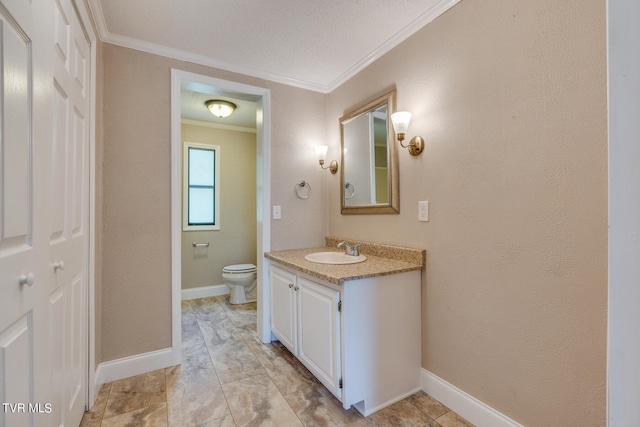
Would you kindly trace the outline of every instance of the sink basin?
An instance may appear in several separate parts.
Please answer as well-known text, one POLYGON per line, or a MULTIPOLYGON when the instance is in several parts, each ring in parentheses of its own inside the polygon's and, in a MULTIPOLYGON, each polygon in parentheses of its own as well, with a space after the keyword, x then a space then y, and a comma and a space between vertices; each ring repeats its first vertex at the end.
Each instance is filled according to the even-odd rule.
POLYGON ((367 259, 365 255, 360 255, 356 256, 348 255, 342 252, 315 252, 317 253, 312 253, 305 256, 305 259, 312 262, 324 264, 351 264, 363 262, 367 259))

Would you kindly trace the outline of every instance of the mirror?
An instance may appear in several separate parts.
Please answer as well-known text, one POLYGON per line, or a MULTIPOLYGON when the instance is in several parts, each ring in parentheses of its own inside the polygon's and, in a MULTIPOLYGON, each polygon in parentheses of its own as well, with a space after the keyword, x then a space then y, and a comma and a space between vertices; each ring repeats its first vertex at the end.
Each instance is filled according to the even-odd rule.
POLYGON ((398 165, 395 137, 389 116, 396 111, 396 91, 394 90, 345 115, 340 118, 341 140, 341 214, 399 214, 399 198, 398 165))

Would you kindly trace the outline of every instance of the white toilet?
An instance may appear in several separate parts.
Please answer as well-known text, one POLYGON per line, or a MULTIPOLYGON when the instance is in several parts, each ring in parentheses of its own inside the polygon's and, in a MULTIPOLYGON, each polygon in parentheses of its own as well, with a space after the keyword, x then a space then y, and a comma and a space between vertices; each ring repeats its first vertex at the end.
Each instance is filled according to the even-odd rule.
POLYGON ((223 283, 229 287, 230 291, 230 297, 229 302, 232 304, 241 304, 256 301, 257 297, 257 267, 252 264, 236 264, 224 267, 222 275, 223 283))

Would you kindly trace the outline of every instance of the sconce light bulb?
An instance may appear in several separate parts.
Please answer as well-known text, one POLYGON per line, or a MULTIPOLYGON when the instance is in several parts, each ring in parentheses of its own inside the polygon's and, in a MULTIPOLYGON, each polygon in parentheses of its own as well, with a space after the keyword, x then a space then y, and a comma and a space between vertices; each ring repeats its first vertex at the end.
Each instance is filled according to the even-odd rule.
POLYGON ((317 155, 321 163, 321 165, 323 164, 328 150, 328 146, 323 145, 319 145, 315 147, 316 156, 317 155))
POLYGON ((410 123, 411 117, 411 112, 401 111, 392 114, 391 117, 392 122, 395 133, 399 135, 404 135, 407 131, 410 123))

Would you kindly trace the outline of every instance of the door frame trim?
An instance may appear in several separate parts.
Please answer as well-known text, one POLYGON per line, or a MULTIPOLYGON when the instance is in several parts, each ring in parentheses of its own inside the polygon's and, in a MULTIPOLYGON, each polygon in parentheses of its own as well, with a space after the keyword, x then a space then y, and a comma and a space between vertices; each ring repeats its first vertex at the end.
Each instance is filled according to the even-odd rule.
POLYGON ((85 409, 92 408, 98 392, 96 381, 96 309, 95 283, 97 246, 96 235, 97 226, 96 215, 97 206, 96 177, 96 162, 98 158, 96 154, 96 146, 97 90, 97 47, 98 39, 92 15, 87 4, 81 0, 71 0, 81 25, 90 45, 90 58, 89 62, 90 72, 89 79, 90 83, 89 92, 90 103, 89 120, 89 153, 88 168, 89 178, 88 201, 88 221, 87 276, 87 305, 86 320, 87 348, 85 354, 87 358, 87 367, 85 405, 85 409))
POLYGON ((254 97, 258 104, 256 138, 257 232, 258 303, 257 308, 257 333, 262 342, 271 342, 270 323, 270 309, 268 273, 268 266, 261 254, 270 250, 271 236, 270 210, 271 164, 271 118, 270 89, 193 73, 177 69, 171 69, 171 232, 172 308, 172 341, 173 363, 180 364, 182 359, 181 348, 181 263, 182 206, 181 161, 182 154, 181 139, 181 86, 183 81, 215 88, 220 91, 254 97))

